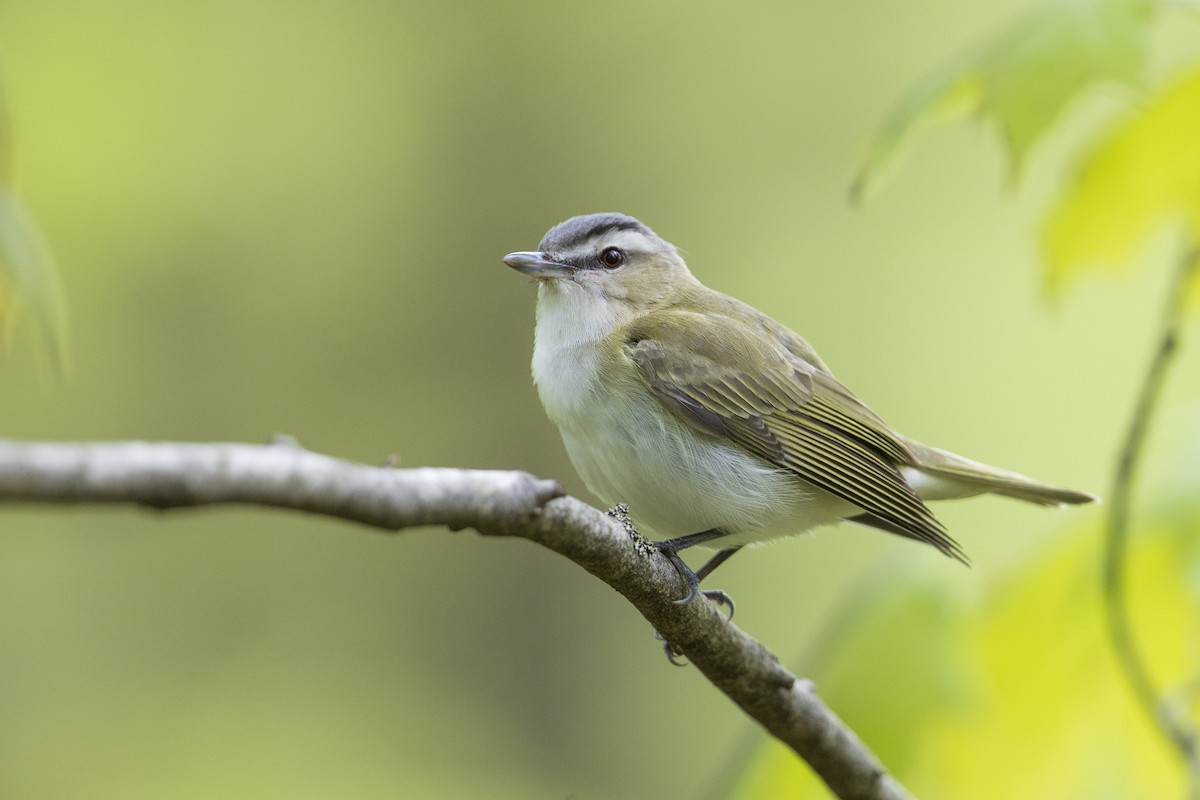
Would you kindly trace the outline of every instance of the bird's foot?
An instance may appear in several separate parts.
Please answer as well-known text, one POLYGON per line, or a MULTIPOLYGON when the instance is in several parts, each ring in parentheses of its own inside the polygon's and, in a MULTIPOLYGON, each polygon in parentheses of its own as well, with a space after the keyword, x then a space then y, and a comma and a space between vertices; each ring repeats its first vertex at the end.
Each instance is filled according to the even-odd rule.
MULTIPOLYGON (((735 609, 735 605, 731 597, 722 590, 700 590, 696 593, 705 597, 716 606, 723 607, 727 610, 726 621, 731 620, 735 609)), ((654 634, 655 639, 661 642, 665 654, 671 664, 682 667, 687 665, 683 652, 676 646, 655 629, 654 634)))
POLYGON ((656 628, 653 635, 657 641, 661 642, 665 654, 669 662, 673 665, 679 667, 687 666, 686 660, 683 660, 683 653, 660 633, 656 628))
POLYGON ((725 609, 726 613, 726 621, 732 620, 735 610, 735 604, 731 596, 723 590, 717 589, 701 590, 700 593, 715 605, 725 609))
MULTIPOLYGON (((683 597, 672 601, 675 605, 688 605, 701 595, 717 606, 726 610, 726 621, 732 619, 735 609, 734 601, 724 590, 700 590, 700 580, 735 552, 737 548, 724 550, 707 563, 698 574, 689 567, 678 554, 679 550, 726 535, 721 531, 713 530, 661 542, 650 542, 638 531, 630 518, 628 505, 620 502, 605 513, 618 522, 634 542, 635 549, 645 556, 657 551, 668 559, 688 589, 683 597)), ((677 666, 683 666, 687 663, 680 660, 683 654, 677 647, 663 637, 659 631, 654 630, 655 638, 662 642, 669 661, 677 666)))
POLYGON ((682 598, 672 601, 678 605, 688 605, 694 601, 699 594, 699 586, 700 580, 693 570, 679 556, 677 547, 670 541, 653 543, 655 548, 668 559, 686 586, 686 593, 682 598))
POLYGON ((685 583, 687 591, 684 597, 673 602, 680 605, 687 605, 694 601, 700 593, 699 587, 700 581, 731 556, 739 547, 728 548, 719 552, 703 566, 698 573, 692 570, 679 555, 679 551, 698 545, 705 545, 712 541, 724 538, 728 535, 723 529, 714 528, 701 532, 653 543, 654 547, 669 560, 685 583))
MULTIPOLYGON (((715 604, 724 607, 728 610, 727 619, 732 619, 735 605, 731 597, 722 590, 701 590, 699 586, 702 576, 693 571, 682 559, 678 553, 678 549, 673 540, 653 543, 653 546, 669 560, 687 587, 687 592, 682 598, 672 601, 678 605, 687 605, 693 602, 699 596, 703 595, 715 604)), ((710 571, 707 564, 704 573, 710 571)))
MULTIPOLYGON (((725 621, 733 620, 733 598, 722 589, 701 589, 696 591, 696 595, 702 595, 711 603, 726 610, 725 621)), ((667 659, 677 667, 687 667, 689 663, 683 660, 683 650, 681 650, 655 628, 653 637, 662 643, 662 649, 667 655, 667 659)), ((678 603, 683 601, 673 601, 678 603)))

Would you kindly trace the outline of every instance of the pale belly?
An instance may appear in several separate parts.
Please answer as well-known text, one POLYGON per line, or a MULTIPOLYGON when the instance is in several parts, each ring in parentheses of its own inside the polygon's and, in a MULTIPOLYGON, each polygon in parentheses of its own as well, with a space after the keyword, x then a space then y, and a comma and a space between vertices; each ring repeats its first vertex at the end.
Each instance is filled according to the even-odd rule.
POLYGON ((858 512, 856 507, 752 456, 740 452, 690 428, 667 411, 650 395, 643 402, 619 415, 601 403, 573 417, 571 423, 559 425, 566 449, 587 485, 606 504, 628 503, 631 518, 642 532, 658 540, 719 528, 731 534, 711 544, 717 548, 799 534, 858 512))

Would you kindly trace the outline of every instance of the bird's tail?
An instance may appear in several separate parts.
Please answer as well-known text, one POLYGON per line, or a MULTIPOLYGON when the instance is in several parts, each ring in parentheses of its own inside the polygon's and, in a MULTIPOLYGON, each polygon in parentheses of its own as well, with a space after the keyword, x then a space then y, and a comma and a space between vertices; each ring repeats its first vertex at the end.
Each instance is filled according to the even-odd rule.
POLYGON ((1041 505, 1083 504, 1099 501, 1097 496, 1087 492, 1045 483, 1021 474, 977 462, 955 454, 907 440, 910 450, 916 458, 916 465, 904 469, 909 482, 923 499, 946 499, 985 493, 993 493, 1041 505))

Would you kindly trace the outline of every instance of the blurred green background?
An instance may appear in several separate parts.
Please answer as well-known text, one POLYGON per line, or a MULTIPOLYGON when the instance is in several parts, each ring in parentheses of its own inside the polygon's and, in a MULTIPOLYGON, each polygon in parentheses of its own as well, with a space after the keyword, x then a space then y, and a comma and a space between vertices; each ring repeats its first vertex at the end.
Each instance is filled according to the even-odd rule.
MULTIPOLYGON (((976 126, 939 129, 919 144, 905 170, 869 207, 851 209, 845 195, 864 141, 899 95, 925 73, 1023 8, 1023 3, 728 3, 204 2, 6 0, 0 7, 0 58, 14 129, 17 182, 55 252, 68 298, 73 370, 59 384, 26 337, 0 366, 0 435, 46 440, 147 439, 262 441, 283 431, 312 449, 364 462, 528 469, 588 498, 530 384, 534 287, 499 261, 571 214, 617 209, 638 216, 683 250, 698 277, 802 331, 847 384, 899 429, 916 438, 1056 482, 1102 492, 1148 349, 1166 270, 1081 283, 1056 307, 1043 296, 1034 230, 1086 121, 1130 104, 1127 94, 1099 91, 1040 149, 1016 193, 992 133, 976 126)), ((355 797, 626 798, 719 796, 763 735, 693 670, 670 667, 643 621, 614 593, 567 562, 528 544, 432 530, 390 536, 321 519, 251 509, 180 513, 20 507, 0 517, 0 797, 355 797)), ((798 672, 829 680, 829 643, 857 634, 855 673, 883 698, 852 720, 890 764, 918 710, 907 693, 952 702, 936 669, 892 685, 906 630, 938 631, 946 606, 968 608, 1044 559, 1067 558, 1076 581, 1061 605, 1023 610, 1054 630, 1075 630, 1074 610, 1094 602, 1099 546, 1095 508, 1056 513, 989 497, 937 510, 976 563, 970 571, 918 545, 848 526, 738 557, 717 578, 738 601, 738 622, 798 672), (873 640, 860 625, 897 605, 896 575, 942 597, 873 640)), ((1154 446, 1163 454, 1195 438, 1199 369, 1173 380, 1154 446)), ((1016 666, 1046 657, 1045 642, 1024 640, 1016 623, 989 691, 1000 709, 1024 696, 1016 666)), ((1153 32, 1156 75, 1187 54, 1200 26, 1181 20, 1153 32)), ((1129 723, 1156 771, 1170 768, 1142 720, 1131 712, 1129 723)), ((922 769, 898 770, 915 791, 936 786, 928 752, 922 769)), ((997 731, 978 719, 963 729, 1001 753, 997 731)), ((944 635, 970 635, 973 612, 963 610, 944 635)), ((1105 665, 1110 657, 1097 637, 1081 664, 1105 665)), ((1050 715, 1066 690, 1050 686, 1037 702, 1050 715)), ((1055 753, 1063 764, 1084 763, 1087 748, 1055 753)))

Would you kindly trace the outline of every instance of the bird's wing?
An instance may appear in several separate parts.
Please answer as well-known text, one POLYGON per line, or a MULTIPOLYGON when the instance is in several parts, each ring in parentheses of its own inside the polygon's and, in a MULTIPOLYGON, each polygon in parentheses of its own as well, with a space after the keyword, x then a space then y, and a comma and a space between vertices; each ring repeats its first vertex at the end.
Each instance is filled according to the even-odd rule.
POLYGON ((904 479, 897 467, 915 462, 905 442, 831 375, 724 316, 669 312, 688 319, 670 319, 661 312, 625 331, 625 351, 646 383, 667 409, 695 428, 749 452, 864 510, 863 522, 928 543, 950 556, 964 560, 960 549, 904 479))

